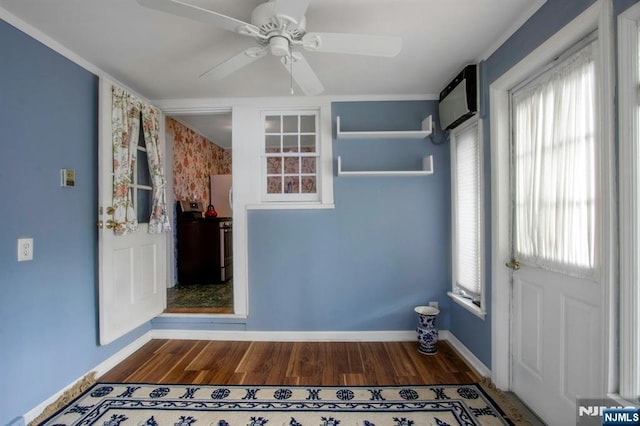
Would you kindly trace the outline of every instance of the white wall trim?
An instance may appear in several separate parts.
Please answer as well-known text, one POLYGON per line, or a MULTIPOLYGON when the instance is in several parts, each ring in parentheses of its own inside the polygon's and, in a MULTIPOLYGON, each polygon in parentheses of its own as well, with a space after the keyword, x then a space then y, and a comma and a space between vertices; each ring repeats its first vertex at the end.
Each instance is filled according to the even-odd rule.
POLYGON ((638 190, 640 158, 639 133, 640 132, 637 111, 639 98, 638 83, 639 68, 638 63, 638 46, 639 42, 638 25, 640 18, 640 2, 618 17, 618 61, 619 169, 620 206, 619 211, 620 235, 620 261, 619 316, 615 316, 611 326, 619 325, 619 336, 625 336, 619 339, 619 371, 615 369, 614 377, 619 377, 619 392, 622 397, 628 400, 636 399, 640 388, 640 368, 638 364, 640 345, 639 338, 640 332, 638 324, 640 320, 638 284, 640 280, 640 269, 637 261, 639 254, 640 230, 637 219, 640 212, 640 194, 638 190))
POLYGON ((479 62, 488 58, 501 46, 530 18, 545 4, 547 0, 536 0, 530 7, 530 8, 520 15, 512 24, 507 31, 497 38, 485 52, 477 58, 476 62, 479 62))
POLYGON ((62 44, 58 42, 46 34, 16 16, 0 6, 0 18, 16 28, 62 56, 68 59, 89 72, 101 78, 105 78, 109 80, 114 84, 123 88, 142 100, 155 106, 157 106, 135 90, 115 78, 62 44))
MULTIPOLYGON (((150 331, 153 339, 210 340, 231 341, 306 342, 378 342, 411 341, 416 339, 415 331, 400 330, 394 331, 257 331, 217 330, 188 330, 166 329, 155 329, 150 331)), ((440 335, 448 335, 448 331, 440 331, 440 335)))
POLYGON ((168 115, 175 114, 201 114, 214 113, 232 105, 238 107, 261 105, 270 107, 275 106, 283 108, 294 108, 325 104, 333 102, 357 102, 380 101, 412 101, 439 100, 439 94, 405 95, 397 94, 395 95, 362 95, 344 96, 328 95, 303 97, 299 96, 287 97, 254 97, 222 98, 199 98, 165 99, 154 100, 153 104, 157 106, 168 115))
MULTIPOLYGON (((493 317, 492 322, 492 379, 499 389, 509 389, 511 384, 510 325, 511 280, 509 271, 504 265, 510 258, 510 236, 509 232, 510 204, 509 177, 509 106, 508 91, 534 71, 550 61, 593 30, 598 29, 601 44, 611 44, 610 26, 605 23, 611 20, 611 0, 599 0, 542 44, 490 85, 491 168, 492 208, 492 298, 493 317)), ((602 169, 612 164, 612 103, 608 93, 612 89, 605 87, 599 96, 606 101, 601 103, 604 109, 599 129, 607 146, 601 164, 601 174, 612 174, 614 169, 602 169)), ((615 259, 610 257, 615 246, 610 246, 611 242, 601 238, 603 251, 602 260, 604 282, 614 282, 607 281, 615 270, 612 266, 615 259)), ((611 208, 615 209, 615 202, 612 207, 608 202, 615 199, 615 192, 603 193, 606 219, 611 220, 601 228, 605 236, 608 231, 615 238, 615 217, 611 217, 611 208)), ((608 290, 603 289, 604 307, 608 308, 608 290)), ((603 81, 608 83, 611 77, 604 69, 603 81)), ((605 324, 604 330, 608 334, 609 327, 605 324)), ((605 322, 609 317, 603 315, 605 322)))
POLYGON ((461 341, 457 339, 453 333, 447 331, 446 338, 441 338, 441 340, 447 340, 451 345, 465 360, 469 364, 473 367, 480 376, 485 377, 491 377, 491 370, 466 347, 461 341))
POLYGON ((42 413, 48 406, 56 401, 66 391, 71 388, 84 377, 91 372, 95 372, 97 377, 101 376, 113 368, 147 343, 152 339, 151 331, 146 333, 95 367, 91 369, 35 407, 28 412, 24 416, 25 425, 32 421, 42 413))

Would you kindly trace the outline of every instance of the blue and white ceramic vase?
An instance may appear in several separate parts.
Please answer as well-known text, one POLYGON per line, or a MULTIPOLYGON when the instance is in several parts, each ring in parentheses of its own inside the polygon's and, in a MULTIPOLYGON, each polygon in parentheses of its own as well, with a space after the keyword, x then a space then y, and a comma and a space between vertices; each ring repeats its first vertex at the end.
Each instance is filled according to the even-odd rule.
POLYGON ((419 346, 418 351, 423 354, 432 355, 437 353, 437 349, 436 344, 438 340, 438 331, 434 324, 439 311, 437 308, 429 306, 417 306, 414 310, 418 315, 419 324, 416 329, 419 346))

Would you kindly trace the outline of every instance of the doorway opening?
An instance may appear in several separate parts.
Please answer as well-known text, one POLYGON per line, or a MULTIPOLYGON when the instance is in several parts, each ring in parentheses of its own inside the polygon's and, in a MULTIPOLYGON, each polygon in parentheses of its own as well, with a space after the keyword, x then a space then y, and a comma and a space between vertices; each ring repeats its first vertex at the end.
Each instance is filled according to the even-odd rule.
POLYGON ((167 143, 171 145, 167 160, 172 166, 172 189, 174 210, 173 277, 167 289, 167 307, 164 313, 213 314, 234 314, 233 277, 233 236, 232 179, 232 116, 231 111, 217 113, 197 114, 175 114, 167 118, 167 143))

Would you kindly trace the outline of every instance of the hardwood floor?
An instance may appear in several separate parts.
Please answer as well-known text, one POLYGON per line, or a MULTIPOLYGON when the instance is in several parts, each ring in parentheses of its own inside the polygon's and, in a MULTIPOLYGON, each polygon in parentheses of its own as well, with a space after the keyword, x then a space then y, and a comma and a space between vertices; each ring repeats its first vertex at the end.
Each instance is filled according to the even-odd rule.
POLYGON ((257 342, 233 341, 169 340, 152 340, 117 366, 98 379, 102 382, 189 384, 270 385, 344 385, 348 386, 361 385, 450 384, 477 382, 480 378, 474 370, 468 366, 447 342, 438 342, 438 355, 426 356, 417 352, 417 342, 257 342))

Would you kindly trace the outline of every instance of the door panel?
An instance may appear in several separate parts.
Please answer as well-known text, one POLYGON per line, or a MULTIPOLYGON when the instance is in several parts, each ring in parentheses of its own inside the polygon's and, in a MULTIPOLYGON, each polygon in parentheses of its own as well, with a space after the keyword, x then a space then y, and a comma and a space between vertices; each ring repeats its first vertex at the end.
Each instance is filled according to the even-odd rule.
POLYGON ((598 354, 603 348, 597 346, 599 340, 596 334, 600 330, 598 320, 600 316, 599 307, 575 298, 565 293, 562 297, 562 312, 564 317, 563 336, 561 340, 564 357, 564 368, 562 372, 563 386, 563 395, 570 400, 600 394, 596 378, 601 376, 598 370, 598 354))
POLYGON ((520 270, 513 272, 513 321, 512 390, 548 424, 575 424, 575 404, 577 398, 591 398, 599 396, 603 387, 602 373, 599 369, 604 342, 601 323, 602 313, 598 283, 523 265, 520 270))
POLYGON ((542 303, 542 288, 526 281, 518 280, 514 288, 516 292, 517 304, 522 307, 522 314, 518 319, 516 328, 518 332, 516 336, 519 340, 519 344, 515 345, 518 349, 516 354, 518 362, 532 374, 538 377, 542 377, 542 351, 543 347, 541 327, 542 321, 542 311, 543 307, 542 303), (534 321, 522 321, 522 318, 530 318, 534 321), (524 299, 528 303, 523 303, 524 299))

